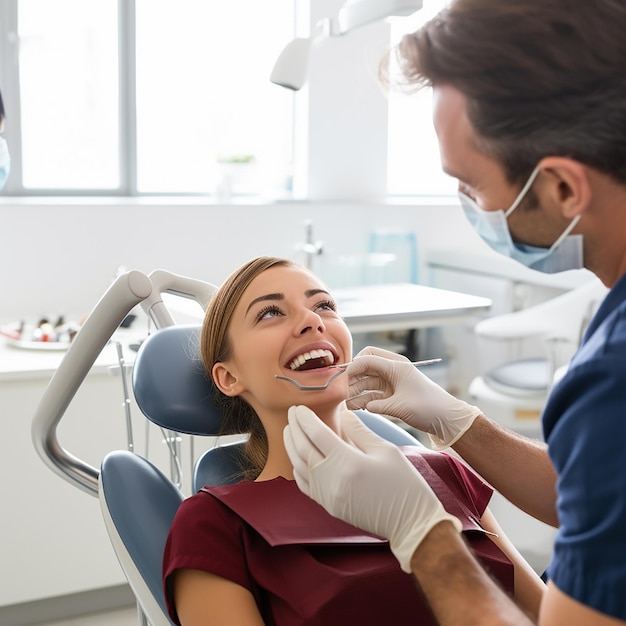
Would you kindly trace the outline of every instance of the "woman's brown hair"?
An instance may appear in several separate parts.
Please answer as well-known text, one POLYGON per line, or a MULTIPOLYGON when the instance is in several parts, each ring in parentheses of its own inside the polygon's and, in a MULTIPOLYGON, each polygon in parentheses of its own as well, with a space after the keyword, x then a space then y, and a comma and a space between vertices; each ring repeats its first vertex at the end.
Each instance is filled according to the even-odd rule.
POLYGON ((266 433, 255 411, 243 398, 226 396, 216 386, 211 376, 212 368, 216 363, 227 361, 231 356, 232 347, 229 329, 233 313, 243 294, 252 281, 263 272, 273 267, 295 265, 292 261, 278 257, 264 256, 249 261, 232 273, 212 297, 205 315, 200 340, 200 352, 205 369, 211 379, 213 399, 222 412, 223 418, 222 434, 231 434, 248 433, 249 437, 245 446, 242 477, 253 480, 260 473, 267 459, 268 447, 266 433))

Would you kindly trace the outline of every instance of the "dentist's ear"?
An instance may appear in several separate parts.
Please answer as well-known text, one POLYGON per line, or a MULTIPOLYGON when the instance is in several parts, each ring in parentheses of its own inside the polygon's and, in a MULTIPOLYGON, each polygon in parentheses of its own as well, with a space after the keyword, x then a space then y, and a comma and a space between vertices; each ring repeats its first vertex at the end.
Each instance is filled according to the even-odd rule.
POLYGON ((219 390, 227 396, 232 397, 240 395, 244 389, 238 378, 224 362, 217 362, 212 369, 212 377, 219 390))
POLYGON ((559 206, 564 217, 571 219, 584 212, 590 204, 592 195, 592 184, 589 174, 589 168, 578 161, 565 157, 544 157, 539 164, 545 173, 551 176, 547 188, 550 200, 559 206))

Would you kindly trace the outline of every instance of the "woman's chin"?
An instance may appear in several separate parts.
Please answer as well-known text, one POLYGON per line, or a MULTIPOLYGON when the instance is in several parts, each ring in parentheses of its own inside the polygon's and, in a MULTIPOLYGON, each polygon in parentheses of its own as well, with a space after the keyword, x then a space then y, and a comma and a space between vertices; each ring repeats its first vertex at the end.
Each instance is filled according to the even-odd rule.
POLYGON ((329 388, 325 390, 314 392, 306 392, 304 391, 299 394, 301 398, 300 402, 318 414, 322 413, 332 415, 334 415, 335 412, 345 400, 347 396, 347 389, 335 389, 329 388))

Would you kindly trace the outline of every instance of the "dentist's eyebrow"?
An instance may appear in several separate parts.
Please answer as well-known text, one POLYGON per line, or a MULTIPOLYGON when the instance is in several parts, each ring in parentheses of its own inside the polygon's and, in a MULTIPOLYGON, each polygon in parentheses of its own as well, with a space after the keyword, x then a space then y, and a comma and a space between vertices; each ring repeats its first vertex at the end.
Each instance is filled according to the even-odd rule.
POLYGON ((444 166, 443 168, 442 166, 442 171, 448 176, 456 180, 465 184, 469 184, 467 180, 465 180, 463 176, 456 172, 446 166, 444 166))
POLYGON ((442 168, 445 174, 455 180, 460 184, 468 187, 474 189, 476 188, 476 182, 470 177, 466 174, 461 174, 447 168, 442 168))

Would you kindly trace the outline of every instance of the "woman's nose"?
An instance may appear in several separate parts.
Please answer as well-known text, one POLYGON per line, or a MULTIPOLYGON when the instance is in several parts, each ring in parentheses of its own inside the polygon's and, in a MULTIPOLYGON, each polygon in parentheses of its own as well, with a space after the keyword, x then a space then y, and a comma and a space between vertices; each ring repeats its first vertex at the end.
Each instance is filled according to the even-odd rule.
POLYGON ((298 324, 298 334, 301 335, 315 330, 319 332, 325 332, 325 326, 321 317, 313 311, 307 310, 298 324))

